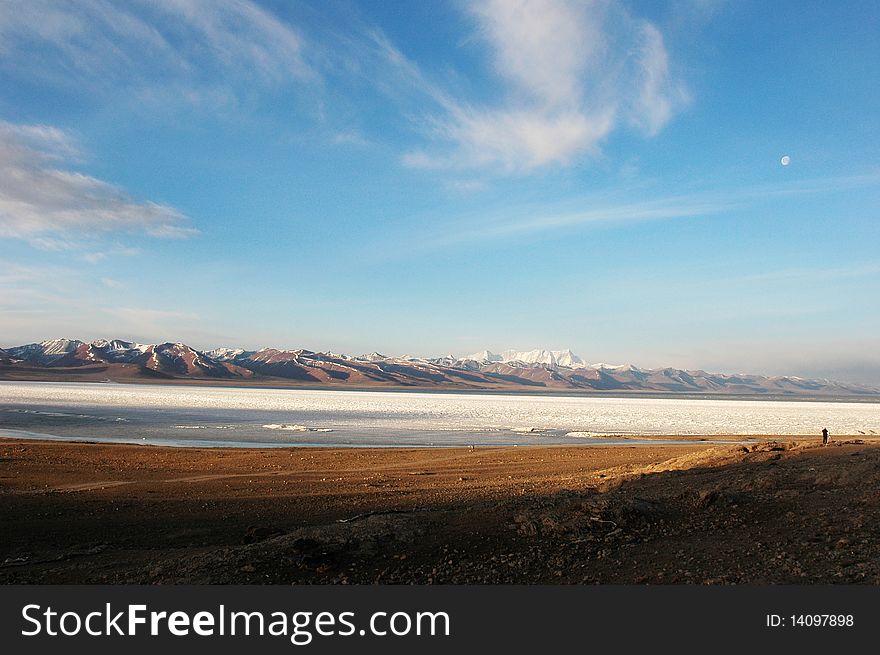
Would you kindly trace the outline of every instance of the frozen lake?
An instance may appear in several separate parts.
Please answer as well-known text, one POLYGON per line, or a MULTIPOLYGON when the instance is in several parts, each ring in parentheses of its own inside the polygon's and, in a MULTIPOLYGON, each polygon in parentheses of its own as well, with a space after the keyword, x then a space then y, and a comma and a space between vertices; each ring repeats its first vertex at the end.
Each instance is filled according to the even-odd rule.
POLYGON ((863 402, 832 402, 496 394, 232 388, 159 385, 16 382, 0 382, 0 436, 37 436, 49 438, 213 446, 232 445, 284 446, 289 445, 353 446, 571 444, 620 442, 620 436, 681 435, 818 435, 825 426, 834 434, 880 434, 880 404, 863 402))

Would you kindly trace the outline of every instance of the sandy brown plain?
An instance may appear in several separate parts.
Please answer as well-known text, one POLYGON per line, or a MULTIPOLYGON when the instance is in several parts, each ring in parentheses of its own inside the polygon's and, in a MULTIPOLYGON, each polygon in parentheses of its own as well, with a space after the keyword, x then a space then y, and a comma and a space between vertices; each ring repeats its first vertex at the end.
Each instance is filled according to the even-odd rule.
POLYGON ((0 581, 7 583, 704 583, 880 583, 880 450, 876 442, 842 438, 827 447, 791 439, 718 447, 704 443, 615 446, 418 449, 208 449, 8 440, 0 441, 0 581))

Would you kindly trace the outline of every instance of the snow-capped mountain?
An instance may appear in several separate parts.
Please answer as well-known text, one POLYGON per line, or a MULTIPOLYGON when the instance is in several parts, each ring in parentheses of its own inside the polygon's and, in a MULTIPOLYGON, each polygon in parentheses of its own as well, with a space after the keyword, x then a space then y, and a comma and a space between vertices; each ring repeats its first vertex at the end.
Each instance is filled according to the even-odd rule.
POLYGON ((8 349, 9 355, 14 358, 30 361, 43 365, 52 365, 72 358, 77 349, 84 345, 83 341, 66 339, 54 339, 39 343, 29 344, 8 349))
POLYGON ((167 377, 183 376, 190 377, 252 377, 252 372, 238 369, 181 343, 142 344, 121 340, 98 340, 88 343, 79 340, 56 339, 8 349, 10 364, 30 364, 52 369, 70 368, 82 370, 90 365, 99 368, 115 365, 120 372, 167 377))
POLYGON ((562 366, 570 368, 584 368, 587 364, 570 350, 553 350, 535 349, 537 350, 525 351, 505 350, 498 354, 486 350, 470 355, 466 359, 482 362, 519 362, 527 364, 544 364, 550 366, 562 366))
POLYGON ((462 359, 484 363, 504 361, 502 355, 493 353, 487 350, 484 350, 467 356, 462 359))
POLYGON ((73 339, 54 339, 0 350, 0 380, 158 380, 168 381, 207 380, 236 382, 259 381, 270 384, 365 387, 399 387, 468 390, 548 390, 594 392, 676 393, 781 396, 880 396, 880 388, 823 380, 809 380, 791 376, 728 375, 670 368, 644 369, 629 365, 588 364, 569 350, 504 351, 498 354, 486 351, 461 358, 453 356, 430 358, 386 356, 376 352, 354 357, 330 352, 265 348, 255 351, 227 348, 200 351, 182 343, 142 344, 118 339, 87 342, 73 339))
POLYGON ((381 361, 388 359, 388 356, 382 354, 377 352, 366 353, 355 358, 357 360, 370 362, 381 361))
POLYGON ((231 361, 238 357, 253 355, 255 351, 248 351, 241 349, 237 349, 221 347, 212 350, 206 351, 205 354, 216 361, 231 361))

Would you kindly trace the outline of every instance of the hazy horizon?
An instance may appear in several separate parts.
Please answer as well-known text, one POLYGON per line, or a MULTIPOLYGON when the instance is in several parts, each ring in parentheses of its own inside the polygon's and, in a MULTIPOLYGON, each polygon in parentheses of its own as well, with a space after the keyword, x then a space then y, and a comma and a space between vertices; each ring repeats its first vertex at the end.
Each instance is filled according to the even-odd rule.
POLYGON ((877 3, 773 3, 696 0, 614 3, 559 0, 414 3, 248 0, 61 3, 13 0, 0 8, 0 348, 60 337, 186 343, 194 347, 295 348, 348 353, 436 356, 491 350, 571 349, 589 362, 807 377, 880 385, 880 215, 880 48, 877 3))

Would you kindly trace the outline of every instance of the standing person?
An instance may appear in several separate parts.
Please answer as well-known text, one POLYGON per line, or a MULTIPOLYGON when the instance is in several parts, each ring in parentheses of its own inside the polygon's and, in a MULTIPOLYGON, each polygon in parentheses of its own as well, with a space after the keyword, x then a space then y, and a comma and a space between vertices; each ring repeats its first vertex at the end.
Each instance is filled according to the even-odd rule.
POLYGON ((823 445, 827 445, 828 444, 828 440, 829 434, 827 428, 823 428, 822 433, 823 445))

